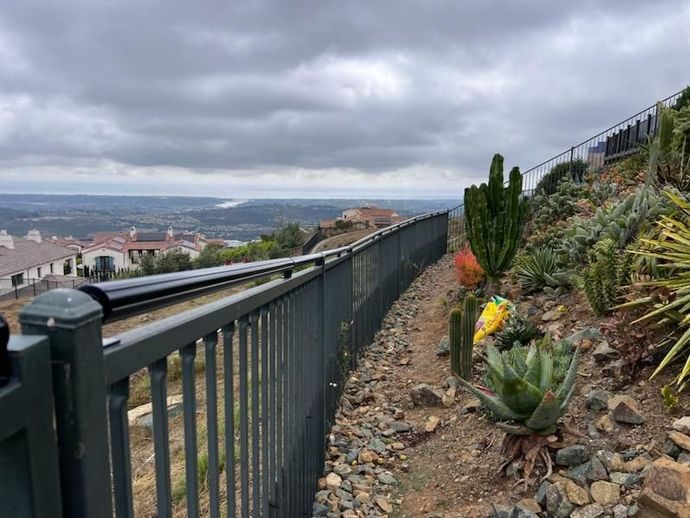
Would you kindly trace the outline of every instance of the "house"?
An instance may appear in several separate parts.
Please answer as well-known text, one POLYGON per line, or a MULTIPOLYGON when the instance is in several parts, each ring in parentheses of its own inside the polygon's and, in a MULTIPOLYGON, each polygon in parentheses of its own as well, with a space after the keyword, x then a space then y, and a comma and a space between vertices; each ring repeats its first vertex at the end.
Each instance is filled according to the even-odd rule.
POLYGON ((173 250, 189 254, 192 259, 198 257, 202 249, 213 240, 207 240, 203 235, 187 232, 175 233, 170 226, 166 232, 140 232, 133 226, 128 233, 100 234, 94 235, 94 244, 82 250, 82 260, 84 265, 90 272, 99 273, 112 273, 124 270, 134 270, 138 268, 143 257, 147 255, 159 255, 173 250))
POLYGON ((9 235, 6 230, 0 230, 0 290, 18 288, 29 285, 33 281, 42 279, 48 275, 76 276, 77 251, 57 245, 49 241, 44 241, 38 230, 30 230, 24 238, 9 235))
POLYGON ((392 209, 382 209, 374 207, 359 207, 344 210, 340 219, 346 222, 351 222, 354 224, 363 223, 367 228, 374 227, 380 228, 385 227, 397 222, 402 218, 392 209))

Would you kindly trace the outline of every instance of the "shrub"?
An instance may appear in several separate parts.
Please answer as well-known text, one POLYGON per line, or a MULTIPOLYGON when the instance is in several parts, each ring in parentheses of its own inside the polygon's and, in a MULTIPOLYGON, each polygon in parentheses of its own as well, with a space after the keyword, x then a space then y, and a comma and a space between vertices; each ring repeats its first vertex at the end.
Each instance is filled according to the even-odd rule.
POLYGON ((582 183, 588 164, 579 158, 575 160, 564 162, 556 165, 546 174, 539 181, 535 189, 536 193, 548 196, 556 192, 561 181, 566 178, 576 183, 582 183))
POLYGON ((503 157, 497 153, 492 160, 488 184, 474 185, 465 190, 464 200, 465 220, 467 235, 472 251, 485 272, 489 282, 493 285, 501 274, 510 266, 521 239, 527 211, 527 203, 522 194, 522 178, 519 168, 515 167, 510 171, 508 187, 504 187, 503 166, 503 157))
POLYGON ((459 284, 471 290, 476 288, 482 281, 485 275, 483 270, 477 261, 475 256, 469 248, 466 247, 454 256, 454 261, 456 272, 456 276, 459 284))

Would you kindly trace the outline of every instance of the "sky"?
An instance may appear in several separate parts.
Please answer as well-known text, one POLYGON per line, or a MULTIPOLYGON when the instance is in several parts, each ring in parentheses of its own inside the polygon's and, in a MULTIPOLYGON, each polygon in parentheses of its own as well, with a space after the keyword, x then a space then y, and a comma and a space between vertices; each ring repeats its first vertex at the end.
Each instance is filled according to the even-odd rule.
POLYGON ((3 0, 0 4, 0 192, 189 195, 245 198, 260 197, 329 197, 454 198, 469 184, 485 180, 493 153, 504 154, 507 168, 517 164, 523 171, 690 84, 690 1, 586 0, 575 2, 540 0, 463 2, 432 0, 317 0, 227 1, 191 0, 3 0))

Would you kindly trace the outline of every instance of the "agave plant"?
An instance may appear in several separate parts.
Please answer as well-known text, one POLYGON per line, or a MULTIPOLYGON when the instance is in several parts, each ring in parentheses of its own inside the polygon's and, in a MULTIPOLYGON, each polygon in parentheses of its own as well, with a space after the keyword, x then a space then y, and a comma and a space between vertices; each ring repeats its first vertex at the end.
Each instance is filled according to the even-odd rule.
POLYGON ((485 358, 488 371, 485 382, 487 387, 476 387, 462 379, 458 380, 480 400, 484 407, 498 418, 508 422, 499 422, 499 426, 507 431, 502 446, 503 463, 500 470, 504 472, 509 465, 515 466, 517 472, 522 471, 526 486, 539 458, 547 471, 542 480, 552 473, 552 461, 547 449, 561 446, 555 434, 558 418, 563 415, 573 394, 579 358, 579 348, 573 354, 571 342, 565 341, 554 344, 548 336, 528 347, 515 347, 500 354, 492 345, 487 345, 485 358))
MULTIPOLYGON (((652 375, 654 377, 679 356, 687 347, 690 337, 690 203, 680 195, 666 190, 665 194, 677 209, 675 216, 661 216, 656 223, 659 229, 659 237, 655 239, 640 239, 647 249, 631 251, 637 255, 656 259, 658 269, 669 272, 668 276, 653 279, 643 284, 652 290, 652 295, 618 306, 622 308, 638 306, 644 304, 653 304, 653 309, 632 323, 655 320, 660 324, 673 324, 673 334, 678 329, 683 331, 677 339, 669 337, 673 345, 652 375)), ((677 384, 682 384, 690 372, 690 356, 689 354, 677 378, 677 384)))
POLYGON ((521 256, 515 267, 514 271, 521 288, 527 293, 531 293, 543 289, 549 294, 554 294, 558 295, 570 285, 570 273, 563 270, 559 267, 556 254, 549 248, 543 247, 535 250, 525 255, 521 256))
POLYGON ((571 353, 572 346, 568 341, 554 345, 548 336, 532 345, 517 347, 501 353, 493 346, 487 345, 485 358, 488 371, 486 382, 489 388, 479 388, 463 380, 459 381, 465 386, 481 401, 484 406, 499 418, 513 423, 498 423, 502 428, 514 435, 549 435, 555 432, 558 419, 563 415, 573 394, 579 356, 579 348, 571 353))
POLYGON ((526 318, 515 311, 512 311, 509 316, 503 328, 494 335, 494 345, 501 350, 507 350, 514 346, 527 345, 535 338, 540 338, 544 335, 538 328, 530 323, 526 318))

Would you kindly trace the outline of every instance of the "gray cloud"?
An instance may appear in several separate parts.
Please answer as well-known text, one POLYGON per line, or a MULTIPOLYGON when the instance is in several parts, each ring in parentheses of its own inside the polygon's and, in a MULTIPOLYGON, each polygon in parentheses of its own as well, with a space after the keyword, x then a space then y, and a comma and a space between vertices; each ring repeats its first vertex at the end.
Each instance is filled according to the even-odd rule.
POLYGON ((9 189, 42 185, 42 176, 57 171, 72 190, 97 189, 144 177, 150 182, 132 183, 147 192, 155 192, 173 170, 176 190, 197 184, 201 176, 217 181, 207 193, 236 192, 252 176, 251 192, 274 189, 276 180, 304 195, 318 182, 320 192, 342 194, 355 186, 342 184, 343 177, 368 181, 381 193, 401 194, 401 190, 446 194, 484 176, 492 154, 498 150, 525 169, 681 87, 687 82, 686 66, 690 52, 690 8, 680 0, 654 4, 640 1, 582 2, 516 1, 455 2, 443 1, 316 2, 306 1, 191 2, 74 0, 62 2, 26 0, 0 4, 0 175, 9 189))

